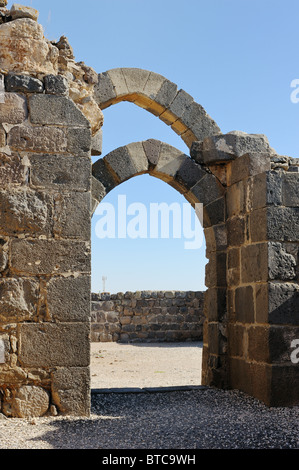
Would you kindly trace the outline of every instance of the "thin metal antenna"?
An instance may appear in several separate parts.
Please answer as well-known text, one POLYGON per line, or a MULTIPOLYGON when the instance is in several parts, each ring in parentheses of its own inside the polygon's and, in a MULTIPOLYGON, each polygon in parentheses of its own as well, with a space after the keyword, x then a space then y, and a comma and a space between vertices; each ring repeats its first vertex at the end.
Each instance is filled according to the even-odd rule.
POLYGON ((107 277, 106 276, 102 276, 103 286, 103 292, 105 292, 105 284, 107 280, 107 277))

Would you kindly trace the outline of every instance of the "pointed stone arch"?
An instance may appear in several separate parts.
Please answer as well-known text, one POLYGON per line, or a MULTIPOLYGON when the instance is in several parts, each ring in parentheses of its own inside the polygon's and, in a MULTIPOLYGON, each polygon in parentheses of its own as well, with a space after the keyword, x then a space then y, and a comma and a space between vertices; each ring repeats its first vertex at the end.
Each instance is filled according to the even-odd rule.
POLYGON ((202 377, 203 384, 215 385, 222 387, 227 387, 228 376, 226 354, 226 336, 219 333, 226 331, 226 261, 227 239, 225 219, 225 189, 215 176, 205 167, 197 163, 184 153, 172 146, 157 140, 151 139, 140 142, 136 142, 117 148, 93 164, 92 171, 92 190, 93 212, 102 199, 114 188, 123 182, 139 175, 146 174, 159 178, 180 192, 194 207, 197 202, 203 204, 203 225, 206 242, 206 256, 209 260, 206 269, 206 283, 208 290, 205 294, 205 314, 204 343, 202 377))
POLYGON ((98 79, 98 83, 95 88, 94 96, 96 101, 102 110, 114 104, 124 101, 128 101, 133 103, 155 115, 174 130, 183 140, 190 149, 192 141, 200 141, 209 136, 221 133, 220 129, 214 120, 210 117, 202 106, 194 101, 192 97, 182 89, 178 89, 177 85, 167 79, 160 74, 137 68, 116 68, 99 74, 98 79))

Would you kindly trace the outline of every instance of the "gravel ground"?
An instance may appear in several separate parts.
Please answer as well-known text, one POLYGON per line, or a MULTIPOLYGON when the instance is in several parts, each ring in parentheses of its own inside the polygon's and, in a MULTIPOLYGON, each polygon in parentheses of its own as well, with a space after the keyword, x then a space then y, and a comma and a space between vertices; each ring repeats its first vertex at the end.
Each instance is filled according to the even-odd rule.
POLYGON ((218 449, 299 449, 299 407, 287 408, 268 408, 256 400, 237 391, 226 391, 207 388, 198 390, 162 393, 96 394, 92 396, 92 413, 89 419, 56 417, 26 420, 22 419, 0 419, 0 449, 7 449, 218 449))

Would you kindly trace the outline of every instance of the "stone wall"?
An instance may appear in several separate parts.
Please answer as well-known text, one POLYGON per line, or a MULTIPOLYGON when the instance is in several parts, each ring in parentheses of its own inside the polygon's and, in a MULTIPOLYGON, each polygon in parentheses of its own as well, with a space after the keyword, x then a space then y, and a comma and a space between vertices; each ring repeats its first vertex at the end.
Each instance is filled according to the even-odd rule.
POLYGON ((203 333, 203 292, 160 291, 156 292, 150 291, 142 291, 140 292, 130 292, 114 294, 105 293, 99 294, 92 294, 92 309, 91 340, 105 342, 113 341, 118 342, 129 342, 190 341, 201 341, 203 333))

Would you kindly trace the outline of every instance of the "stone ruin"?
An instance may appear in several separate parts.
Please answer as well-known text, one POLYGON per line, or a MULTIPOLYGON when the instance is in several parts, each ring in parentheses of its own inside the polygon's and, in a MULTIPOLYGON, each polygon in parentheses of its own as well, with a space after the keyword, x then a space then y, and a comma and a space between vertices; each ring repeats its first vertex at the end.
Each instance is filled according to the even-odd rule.
POLYGON ((299 405, 299 364, 291 359, 299 332, 298 242, 299 238, 299 160, 276 154, 265 136, 235 131, 223 135, 217 125, 191 96, 161 75, 149 71, 129 68, 115 69, 99 74, 82 62, 77 63, 66 37, 51 43, 44 36, 36 10, 16 4, 7 10, 7 0, 0 0, 0 232, 0 411, 9 418, 63 414, 67 415, 88 416, 90 412, 90 350, 91 290, 90 237, 91 217, 96 207, 106 194, 119 184, 135 176, 147 173, 164 181, 179 191, 191 204, 202 203, 204 208, 203 222, 207 248, 206 290, 204 302, 202 385, 227 389, 238 389, 260 400, 269 406, 299 405), (130 101, 152 113, 182 137, 190 155, 154 139, 132 143, 115 150, 92 165, 91 156, 101 155, 103 109, 122 101, 130 101))

